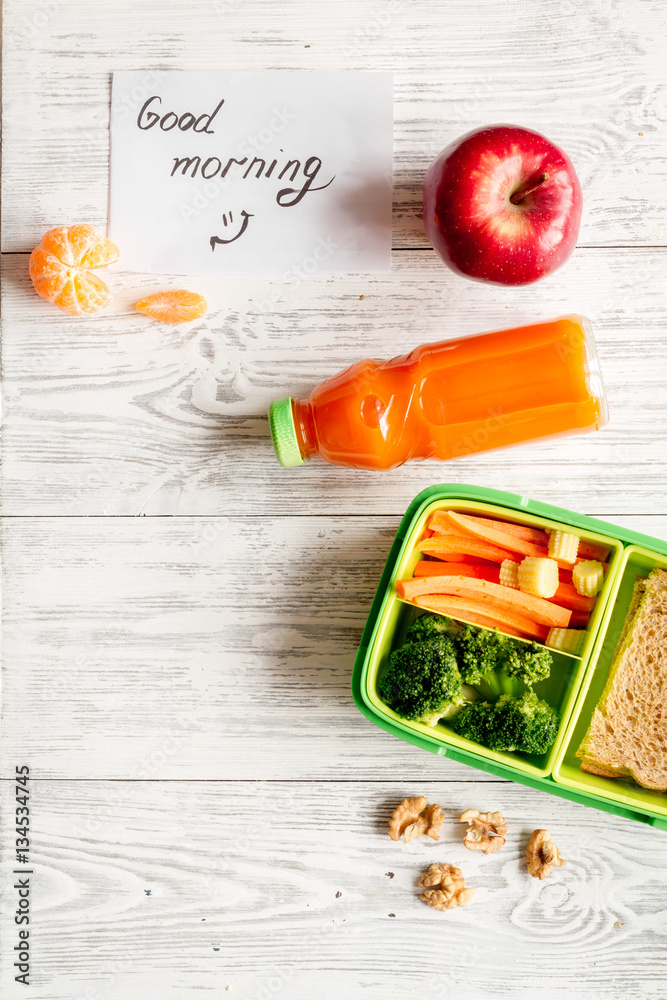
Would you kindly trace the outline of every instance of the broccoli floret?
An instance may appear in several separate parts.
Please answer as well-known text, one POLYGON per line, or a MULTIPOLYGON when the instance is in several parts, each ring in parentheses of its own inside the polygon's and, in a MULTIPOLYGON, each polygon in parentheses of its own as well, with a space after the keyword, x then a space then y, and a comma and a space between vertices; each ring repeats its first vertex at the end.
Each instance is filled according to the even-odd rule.
POLYGON ((417 618, 408 629, 405 639, 405 643, 413 643, 427 640, 438 637, 444 634, 452 636, 460 630, 461 626, 448 617, 432 613, 426 613, 417 618))
POLYGON ((453 717, 450 723, 456 733, 496 751, 519 751, 538 755, 547 752, 555 741, 559 724, 558 712, 531 691, 527 691, 519 698, 503 694, 495 703, 477 702, 466 706, 453 717))
POLYGON ((465 684, 476 685, 494 673, 513 646, 511 639, 497 631, 483 630, 471 625, 465 625, 455 637, 455 642, 461 674, 465 684))
MULTIPOLYGON (((507 708, 497 704, 501 712, 509 712, 516 735, 517 748, 527 753, 540 755, 547 752, 555 741, 559 726, 559 713, 531 690, 516 699, 509 698, 507 708)), ((498 702, 504 702, 503 697, 498 702)))
POLYGON ((552 657, 548 649, 534 642, 526 644, 513 643, 502 664, 502 669, 511 677, 516 677, 525 684, 529 686, 546 679, 551 675, 552 657))
POLYGON ((520 644, 496 631, 486 631, 467 625, 454 637, 462 676, 464 683, 476 686, 484 698, 496 698, 503 694, 519 696, 525 688, 549 677, 552 660, 550 652, 534 643, 520 644))
POLYGON ((457 734, 482 745, 489 746, 488 737, 489 725, 494 709, 494 704, 486 701, 476 701, 464 707, 449 720, 449 724, 457 734))
POLYGON ((392 653, 388 672, 379 684, 380 697, 400 716, 409 720, 417 720, 433 727, 454 706, 462 704, 465 700, 462 691, 462 683, 452 639, 445 634, 437 638, 407 644, 392 653))

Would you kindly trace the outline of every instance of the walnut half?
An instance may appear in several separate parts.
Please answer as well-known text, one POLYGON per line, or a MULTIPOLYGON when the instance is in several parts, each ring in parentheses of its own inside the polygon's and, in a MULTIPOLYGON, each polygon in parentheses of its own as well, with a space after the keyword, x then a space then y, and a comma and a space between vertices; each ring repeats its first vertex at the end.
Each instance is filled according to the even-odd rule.
POLYGON ((504 818, 500 812, 486 813, 481 813, 477 810, 469 809, 460 815, 459 821, 469 824, 463 839, 464 846, 470 850, 479 850, 486 854, 499 850, 506 843, 505 836, 508 828, 504 818))
POLYGON ((430 887, 421 895, 421 899, 433 908, 443 911, 465 906, 474 896, 475 888, 465 888, 465 881, 459 868, 445 863, 433 863, 419 881, 419 887, 430 887))
POLYGON ((562 867, 566 862, 560 857, 558 849, 551 841, 548 831, 539 829, 533 832, 527 846, 525 858, 528 871, 530 875, 541 880, 547 878, 551 872, 552 867, 562 867))
POLYGON ((389 835, 392 840, 398 841, 402 835, 406 843, 423 835, 429 836, 433 840, 439 840, 439 833, 444 820, 444 815, 439 804, 427 805, 426 797, 420 796, 408 799, 404 799, 394 811, 389 823, 389 835))

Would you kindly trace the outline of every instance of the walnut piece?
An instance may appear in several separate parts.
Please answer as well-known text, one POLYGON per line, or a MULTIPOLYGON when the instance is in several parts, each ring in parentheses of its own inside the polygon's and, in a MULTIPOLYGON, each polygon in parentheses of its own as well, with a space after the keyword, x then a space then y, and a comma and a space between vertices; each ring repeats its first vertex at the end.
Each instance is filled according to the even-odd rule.
POLYGON ((423 833, 432 839, 437 841, 440 839, 439 834, 444 821, 444 814, 439 804, 432 804, 426 808, 422 814, 426 821, 426 828, 423 833))
POLYGON ((558 849, 551 841, 548 831, 539 829, 533 832, 527 846, 525 858, 528 871, 530 875, 541 880, 547 878, 551 872, 552 867, 562 867, 566 862, 560 857, 558 849))
POLYGON ((439 833, 444 820, 444 815, 439 804, 427 805, 427 798, 420 796, 408 799, 404 799, 394 811, 389 823, 389 835, 392 840, 398 841, 402 835, 406 843, 423 835, 429 836, 433 840, 439 840, 439 833))
POLYGON ((499 850, 506 843, 507 823, 500 812, 482 813, 474 809, 469 809, 460 815, 459 821, 469 824, 463 839, 464 846, 470 850, 479 850, 486 854, 499 850))
POLYGON ((421 796, 402 800, 393 812, 389 824, 389 837, 397 842, 404 833, 408 839, 413 839, 413 831, 420 818, 422 811, 426 808, 427 802, 425 797, 421 796))
POLYGON ((474 896, 475 888, 465 888, 465 881, 459 868, 445 863, 433 863, 419 881, 419 887, 430 887, 421 895, 421 899, 433 908, 443 911, 465 906, 474 896))

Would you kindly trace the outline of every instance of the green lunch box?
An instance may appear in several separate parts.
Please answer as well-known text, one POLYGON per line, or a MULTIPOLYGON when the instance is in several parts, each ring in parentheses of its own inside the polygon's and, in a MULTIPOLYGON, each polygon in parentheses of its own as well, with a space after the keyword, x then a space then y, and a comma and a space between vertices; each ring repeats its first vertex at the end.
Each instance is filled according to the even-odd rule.
POLYGON ((458 484, 442 484, 423 491, 411 503, 401 523, 390 552, 370 612, 355 661, 352 682, 353 699, 361 712, 379 727, 411 744, 495 774, 599 809, 667 829, 667 795, 642 788, 630 779, 604 778, 581 771, 576 752, 586 732, 604 685, 630 602, 636 576, 645 576, 656 566, 667 570, 667 542, 623 528, 509 493, 458 484), (399 599, 394 588, 395 580, 412 576, 419 554, 416 549, 430 515, 438 509, 507 520, 537 528, 572 530, 586 541, 610 548, 606 577, 589 620, 581 650, 577 656, 551 649, 554 661, 550 678, 535 686, 535 692, 559 710, 561 719, 557 739, 549 752, 541 756, 491 751, 455 734, 444 719, 435 727, 402 719, 378 698, 377 685, 388 667, 390 652, 402 645, 407 628, 422 610, 399 599))

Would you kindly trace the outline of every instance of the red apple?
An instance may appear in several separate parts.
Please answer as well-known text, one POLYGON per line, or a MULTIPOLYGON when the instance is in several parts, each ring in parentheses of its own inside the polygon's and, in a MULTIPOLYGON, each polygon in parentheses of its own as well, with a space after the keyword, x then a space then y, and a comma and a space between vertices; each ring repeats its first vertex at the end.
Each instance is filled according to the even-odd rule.
POLYGON ((572 164, 566 154, 540 134, 518 126, 498 125, 475 129, 448 145, 429 167, 424 184, 424 219, 427 236, 439 255, 454 271, 476 280, 514 285, 531 283, 561 266, 572 252, 578 236, 582 207, 581 188, 572 164))

